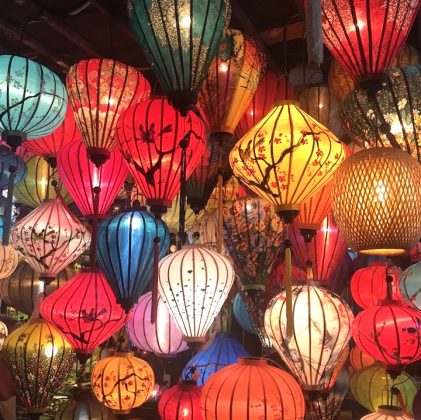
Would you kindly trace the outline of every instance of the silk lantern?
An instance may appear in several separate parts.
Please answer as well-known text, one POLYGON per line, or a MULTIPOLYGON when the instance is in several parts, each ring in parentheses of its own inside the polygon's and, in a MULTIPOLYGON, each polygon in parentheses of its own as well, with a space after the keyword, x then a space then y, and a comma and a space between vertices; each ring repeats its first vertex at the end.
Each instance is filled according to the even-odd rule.
MULTIPOLYGON (((177 195, 172 202, 171 207, 167 209, 167 212, 161 216, 162 221, 167 225, 170 232, 174 234, 178 234, 180 225, 179 224, 181 207, 180 204, 180 194, 177 195)), ((185 223, 187 227, 192 225, 195 219, 195 215, 192 209, 188 205, 185 209, 185 223)))
POLYGON ((152 299, 152 292, 147 292, 139 298, 137 303, 132 310, 131 317, 127 322, 126 327, 130 340, 139 350, 153 353, 160 357, 175 357, 177 353, 183 352, 188 348, 187 343, 183 340, 181 331, 178 328, 173 318, 158 295, 156 323, 152 323, 151 317, 152 299))
POLYGON ((4 341, 8 334, 8 330, 7 326, 4 322, 0 321, 0 351, 3 345, 4 341))
POLYGON ((234 281, 234 270, 229 260, 216 252, 199 245, 190 245, 163 258, 159 263, 159 272, 158 287, 161 298, 174 318, 177 325, 183 334, 183 338, 188 342, 203 342, 212 323, 222 307, 229 293, 234 281))
POLYGON ((288 373, 278 368, 269 365, 265 358, 240 358, 236 364, 224 368, 213 375, 203 387, 201 401, 201 409, 204 420, 214 420, 222 418, 231 420, 238 418, 249 420, 260 418, 287 420, 304 420, 305 405, 303 394, 296 380, 288 373))
POLYGON ((366 353, 363 352, 359 347, 355 346, 350 350, 349 360, 351 367, 355 370, 360 370, 364 368, 375 364, 376 360, 371 356, 366 353))
POLYGON ((60 177, 83 216, 89 219, 93 218, 96 213, 99 216, 104 217, 115 199, 128 174, 128 169, 123 157, 117 148, 111 151, 106 162, 98 168, 89 160, 87 150, 84 144, 79 141, 74 141, 61 147, 57 154, 57 167, 60 177))
POLYGON ((138 42, 145 53, 164 92, 176 108, 183 112, 194 106, 197 100, 197 94, 203 79, 206 75, 210 64, 217 51, 224 30, 229 22, 231 13, 230 2, 223 0, 186 0, 176 3, 165 0, 161 0, 150 2, 143 0, 130 0, 128 4, 129 22, 138 42))
MULTIPOLYGON (((268 280, 266 283, 266 288, 271 290, 270 294, 274 296, 279 293, 285 289, 286 269, 284 262, 284 256, 281 251, 272 266, 268 280)), ((298 267, 293 265, 291 268, 293 281, 303 281, 307 280, 307 272, 298 267)))
POLYGON ((4 279, 12 274, 15 270, 17 266, 19 261, 19 257, 17 253, 14 248, 10 245, 4 245, 0 243, 0 279, 4 279))
POLYGON ((65 87, 57 75, 37 62, 22 57, 11 55, 0 55, 0 92, 0 107, 1 111, 0 128, 2 138, 14 151, 26 138, 35 138, 50 134, 61 124, 65 115, 67 104, 67 95, 65 87))
POLYGON ((87 148, 89 159, 98 167, 105 162, 116 145, 115 136, 115 130, 118 118, 131 104, 148 98, 150 93, 150 85, 140 72, 134 68, 114 60, 102 58, 92 58, 94 59, 83 60, 71 66, 67 75, 66 82, 67 91, 82 138, 87 148))
POLYGON ((336 222, 349 247, 364 254, 385 255, 400 255, 413 246, 421 236, 421 167, 418 162, 405 152, 392 148, 374 148, 355 153, 346 160, 335 173, 332 189, 332 203, 333 213, 336 222))
POLYGON ((11 152, 8 146, 0 145, 0 189, 3 190, 8 187, 10 175, 14 171, 10 171, 10 167, 15 167, 15 175, 13 181, 13 185, 16 186, 20 184, 24 179, 27 173, 27 169, 25 163, 22 158, 18 157, 15 153, 11 152))
POLYGON ((420 311, 421 309, 421 292, 419 287, 421 274, 421 263, 417 263, 407 268, 402 274, 400 278, 399 285, 400 293, 405 302, 412 307, 420 311))
POLYGON ((15 249, 20 252, 31 267, 39 273, 41 278, 48 282, 87 249, 90 243, 90 234, 86 227, 73 216, 59 198, 52 200, 46 201, 39 207, 35 209, 13 226, 11 233, 11 242, 15 249))
POLYGON ((100 403, 111 409, 116 413, 121 414, 127 414, 132 409, 140 406, 151 396, 155 383, 154 373, 150 365, 143 360, 136 357, 130 352, 118 352, 113 356, 104 358, 97 362, 93 369, 91 379, 91 387, 94 394, 100 403))
POLYGON ((331 91, 339 101, 341 104, 348 94, 355 89, 355 83, 354 81, 335 59, 333 59, 330 64, 328 74, 328 84, 331 91))
POLYGON ((363 420, 410 420, 413 418, 408 415, 401 409, 397 407, 391 406, 379 406, 376 413, 372 413, 365 416, 360 419, 363 420))
POLYGON ((352 311, 341 297, 328 290, 309 282, 294 286, 292 292, 293 314, 293 335, 289 338, 286 333, 287 318, 286 303, 286 291, 281 293, 272 299, 267 308, 265 315, 265 328, 273 346, 291 371, 298 380, 304 390, 318 391, 328 387, 333 371, 351 336, 351 327, 353 319, 352 311))
POLYGON ((237 293, 233 301, 233 313, 236 320, 239 325, 246 331, 251 334, 257 335, 257 332, 253 324, 253 322, 241 297, 240 293, 237 293))

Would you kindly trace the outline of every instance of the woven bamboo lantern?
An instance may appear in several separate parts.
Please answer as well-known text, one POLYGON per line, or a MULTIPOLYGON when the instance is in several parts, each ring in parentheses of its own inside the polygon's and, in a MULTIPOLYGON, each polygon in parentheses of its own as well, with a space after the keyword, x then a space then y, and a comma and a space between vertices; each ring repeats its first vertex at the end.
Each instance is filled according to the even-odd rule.
POLYGON ((405 152, 392 148, 374 148, 355 153, 344 162, 335 173, 332 190, 332 204, 335 220, 348 245, 354 250, 364 254, 385 255, 400 255, 415 245, 421 236, 421 167, 418 162, 405 152))

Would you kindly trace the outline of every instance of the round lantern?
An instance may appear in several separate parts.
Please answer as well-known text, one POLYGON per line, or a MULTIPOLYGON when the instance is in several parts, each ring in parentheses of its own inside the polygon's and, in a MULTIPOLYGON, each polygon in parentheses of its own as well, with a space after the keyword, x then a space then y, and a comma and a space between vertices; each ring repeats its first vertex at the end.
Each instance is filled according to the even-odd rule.
POLYGON ((138 70, 127 65, 111 59, 96 59, 83 60, 70 67, 66 80, 66 85, 72 107, 74 112, 76 123, 79 127, 82 139, 86 146, 90 160, 98 166, 104 163, 115 146, 115 130, 118 118, 132 103, 136 103, 149 97, 150 91, 149 83, 138 70))
POLYGON ((0 97, 0 108, 2 112, 0 122, 0 130, 2 137, 14 150, 27 138, 37 138, 51 133, 62 123, 65 114, 67 105, 67 95, 65 87, 57 75, 45 67, 34 61, 22 57, 10 55, 0 55, 0 89, 3 93, 0 97))
POLYGON ((237 293, 233 301, 233 313, 235 318, 237 322, 243 329, 251 334, 257 335, 257 332, 253 324, 252 320, 242 299, 240 293, 237 293))
POLYGON ((420 2, 416 0, 409 2, 402 2, 394 0, 387 0, 380 2, 376 0, 358 0, 341 2, 340 8, 334 0, 322 0, 322 18, 323 38, 325 44, 333 56, 347 72, 355 79, 365 80, 374 78, 385 71, 404 43, 420 6, 420 2))
POLYGON ((16 384, 18 397, 23 407, 30 413, 41 413, 47 410, 49 405, 57 391, 70 374, 73 366, 73 360, 74 354, 71 346, 55 328, 43 319, 31 319, 28 323, 10 333, 4 342, 1 352, 3 360, 7 366, 16 384))
POLYGON ((374 365, 376 361, 373 357, 363 352, 359 347, 355 346, 350 350, 349 359, 352 368, 357 371, 369 366, 374 365))
POLYGON ((97 347, 124 326, 127 319, 123 309, 117 304, 116 299, 104 275, 97 269, 88 270, 84 270, 71 279, 42 301, 40 311, 42 317, 55 326, 70 343, 76 352, 80 361, 84 363, 97 347))
POLYGON ((353 373, 351 378, 350 387, 352 394, 358 403, 370 411, 374 412, 382 405, 389 405, 400 406, 398 397, 394 391, 396 388, 400 393, 404 406, 410 413, 412 410, 412 404, 414 397, 417 392, 417 385, 414 379, 406 372, 402 372, 397 375, 391 375, 384 367, 377 365, 373 365, 360 370, 353 373))
POLYGON ((133 353, 127 352, 118 352, 113 356, 102 359, 96 363, 93 369, 91 379, 91 387, 94 394, 100 403, 118 413, 127 413, 132 409, 140 406, 151 396, 155 383, 155 379, 153 371, 150 365, 142 359, 133 356, 133 353))
POLYGON ((15 249, 19 251, 31 267, 40 273, 42 278, 47 281, 55 276, 87 249, 90 243, 90 234, 86 227, 72 215, 59 198, 45 202, 14 225, 11 232, 11 242, 15 249))
POLYGON ((13 185, 16 186, 20 184, 24 179, 27 173, 25 162, 19 157, 14 154, 8 147, 0 145, 0 189, 3 190, 8 187, 9 179, 11 172, 9 167, 15 167, 15 177, 13 181, 13 185))
POLYGON ((170 388, 162 394, 158 404, 158 409, 161 420, 201 420, 202 418, 200 407, 201 387, 197 386, 195 381, 181 381, 180 383, 170 388))
POLYGON ((128 168, 121 154, 118 149, 114 149, 110 154, 108 160, 98 169, 88 158, 87 150, 84 144, 79 141, 74 141, 61 147, 57 154, 57 168, 63 183, 69 191, 72 198, 84 217, 91 219, 96 212, 99 216, 104 216, 111 206, 126 178, 128 173, 128 168), (95 211, 95 202, 98 193, 97 211, 95 211), (99 193, 95 192, 99 186, 99 193))
POLYGON ((98 228, 97 253, 98 263, 102 269, 120 305, 128 312, 137 301, 141 294, 147 287, 152 279, 154 255, 154 239, 158 238, 158 257, 162 259, 167 253, 170 240, 168 229, 162 221, 157 222, 152 214, 144 210, 134 210, 119 214, 113 217, 105 219, 101 222, 98 228))
POLYGON ((17 266, 19 261, 19 257, 17 253, 14 248, 10 245, 4 245, 0 243, 0 279, 4 279, 11 275, 15 270, 17 266))
POLYGON ((204 342, 208 330, 221 309, 229 293, 234 281, 234 270, 229 260, 216 252, 199 245, 190 245, 163 258, 159 264, 159 278, 158 287, 161 298, 174 318, 178 328, 182 331, 184 339, 189 342, 204 342))
POLYGON ((156 323, 152 323, 151 318, 152 296, 152 292, 148 292, 140 297, 137 303, 132 310, 132 315, 126 325, 127 332, 132 343, 137 346, 140 350, 153 353, 160 357, 175 357, 176 354, 184 351, 188 348, 187 343, 183 340, 181 331, 178 328, 163 302, 158 296, 156 323))
POLYGON ((383 262, 372 262, 369 266, 358 270, 352 275, 350 288, 353 299, 360 307, 366 309, 378 304, 378 301, 386 299, 388 294, 388 285, 387 276, 391 277, 390 281, 392 294, 391 298, 397 300, 401 300, 402 298, 399 288, 399 280, 402 273, 399 267, 383 262))
POLYGON ((145 53, 164 92, 178 110, 185 112, 197 102, 197 94, 203 79, 207 73, 210 64, 217 51, 223 32, 229 22, 231 11, 229 2, 222 0, 186 0, 176 3, 161 0, 150 2, 143 0, 130 0, 128 4, 130 25, 142 49, 145 53))
POLYGON ((361 420, 410 420, 413 418, 405 414, 403 410, 397 407, 391 406, 379 406, 376 413, 369 414, 361 418, 361 420))
POLYGON ((252 420, 260 418, 286 420, 304 420, 305 406, 303 394, 298 384, 293 377, 283 370, 269 365, 267 359, 251 358, 239 358, 238 363, 224 368, 213 375, 203 387, 201 401, 203 420, 229 419, 240 418, 246 420, 252 420))
POLYGON ((226 366, 236 363, 239 357, 250 356, 248 352, 234 336, 224 333, 218 333, 209 345, 205 345, 205 347, 196 353, 185 366, 181 375, 183 379, 188 380, 197 377, 196 381, 199 386, 203 386, 214 373, 226 366))
POLYGON ((411 263, 414 264, 420 261, 421 261, 421 242, 418 242, 414 247, 409 250, 408 255, 409 258, 411 263))
POLYGON ((358 314, 355 319, 353 325, 353 337, 357 346, 364 352, 388 366, 400 366, 415 362, 421 358, 421 314, 417 311, 403 305, 401 301, 387 299, 379 302, 376 306, 372 306, 358 314))
POLYGON ((271 342, 293 374, 299 381, 303 389, 310 390, 321 390, 328 386, 335 367, 351 336, 351 327, 353 319, 353 313, 344 300, 332 292, 310 282, 305 284, 294 286, 292 292, 293 314, 293 333, 292 337, 287 337, 287 327, 286 292, 282 292, 271 300, 265 314, 265 328, 271 342))
POLYGON ((421 261, 409 267, 402 273, 399 284, 401 295, 406 303, 411 306, 421 311, 421 292, 420 288, 421 268, 421 261))
POLYGON ((421 167, 418 162, 405 152, 392 148, 384 148, 380 147, 361 151, 351 155, 339 168, 334 175, 332 190, 332 206, 335 220, 349 247, 364 254, 393 255, 400 255, 413 246, 421 236, 421 167))
POLYGON ((129 108, 118 121, 116 134, 122 153, 137 184, 147 199, 147 204, 160 209, 171 206, 171 202, 175 197, 180 188, 182 164, 184 153, 186 161, 186 179, 190 176, 205 150, 206 138, 205 126, 201 118, 192 111, 183 116, 164 99, 152 99, 140 103, 129 108))
POLYGON ((4 341, 6 338, 8 334, 8 330, 7 326, 4 322, 0 321, 0 351, 3 345, 4 341))
POLYGON ((42 204, 44 200, 56 197, 55 187, 51 183, 57 183, 57 187, 59 187, 60 194, 64 201, 68 204, 73 200, 66 189, 62 184, 57 174, 57 170, 52 168, 44 158, 40 156, 34 156, 24 160, 27 168, 27 174, 23 182, 18 186, 14 188, 14 196, 17 202, 24 204, 32 208, 36 208, 42 204))

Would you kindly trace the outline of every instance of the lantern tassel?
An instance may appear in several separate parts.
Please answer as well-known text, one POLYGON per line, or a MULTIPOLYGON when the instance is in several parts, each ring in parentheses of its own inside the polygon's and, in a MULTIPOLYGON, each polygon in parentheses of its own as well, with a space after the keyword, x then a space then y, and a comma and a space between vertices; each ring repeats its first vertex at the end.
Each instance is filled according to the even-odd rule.
POLYGON ((292 262, 291 243, 289 239, 286 239, 284 243, 285 247, 285 257, 284 261, 285 269, 285 281, 286 303, 286 336, 288 340, 292 337, 293 325, 292 297, 292 262))
POLYGON ((151 321, 154 325, 157 320, 158 295, 158 280, 159 272, 158 274, 159 252, 159 245, 160 239, 157 235, 154 239, 154 249, 153 272, 153 278, 152 293, 151 316, 151 321))
POLYGON ((16 167, 10 165, 9 169, 10 173, 8 183, 8 190, 5 209, 4 216, 4 220, 3 235, 2 239, 3 245, 9 245, 9 240, 11 224, 13 192, 14 186, 14 181, 16 174, 16 167))

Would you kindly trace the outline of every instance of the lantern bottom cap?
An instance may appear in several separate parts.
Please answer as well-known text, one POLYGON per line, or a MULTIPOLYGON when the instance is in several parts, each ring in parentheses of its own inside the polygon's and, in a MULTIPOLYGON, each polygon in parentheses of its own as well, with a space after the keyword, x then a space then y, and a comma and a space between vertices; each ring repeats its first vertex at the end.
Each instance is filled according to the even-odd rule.
POLYGON ((206 337, 195 337, 185 336, 183 333, 183 340, 187 342, 193 342, 191 343, 198 342, 202 342, 206 341, 206 337))
POLYGON ((102 165, 108 160, 110 156, 110 152, 108 150, 96 147, 88 147, 87 150, 89 160, 95 164, 95 166, 99 168, 102 165))
POLYGON ((238 357, 238 359, 237 363, 241 365, 256 366, 263 366, 267 365, 268 362, 267 359, 263 358, 255 357, 238 357))
POLYGON ((398 407, 386 405, 379 405, 377 411, 379 414, 392 415, 394 416, 399 415, 403 415, 404 413, 402 409, 398 407))
MULTIPOLYGON (((357 252, 366 255, 370 255, 387 256, 385 257, 392 256, 396 256, 403 255, 406 253, 406 249, 402 248, 379 248, 377 249, 357 249, 357 252)), ((350 247, 353 249, 355 248, 350 247)))

